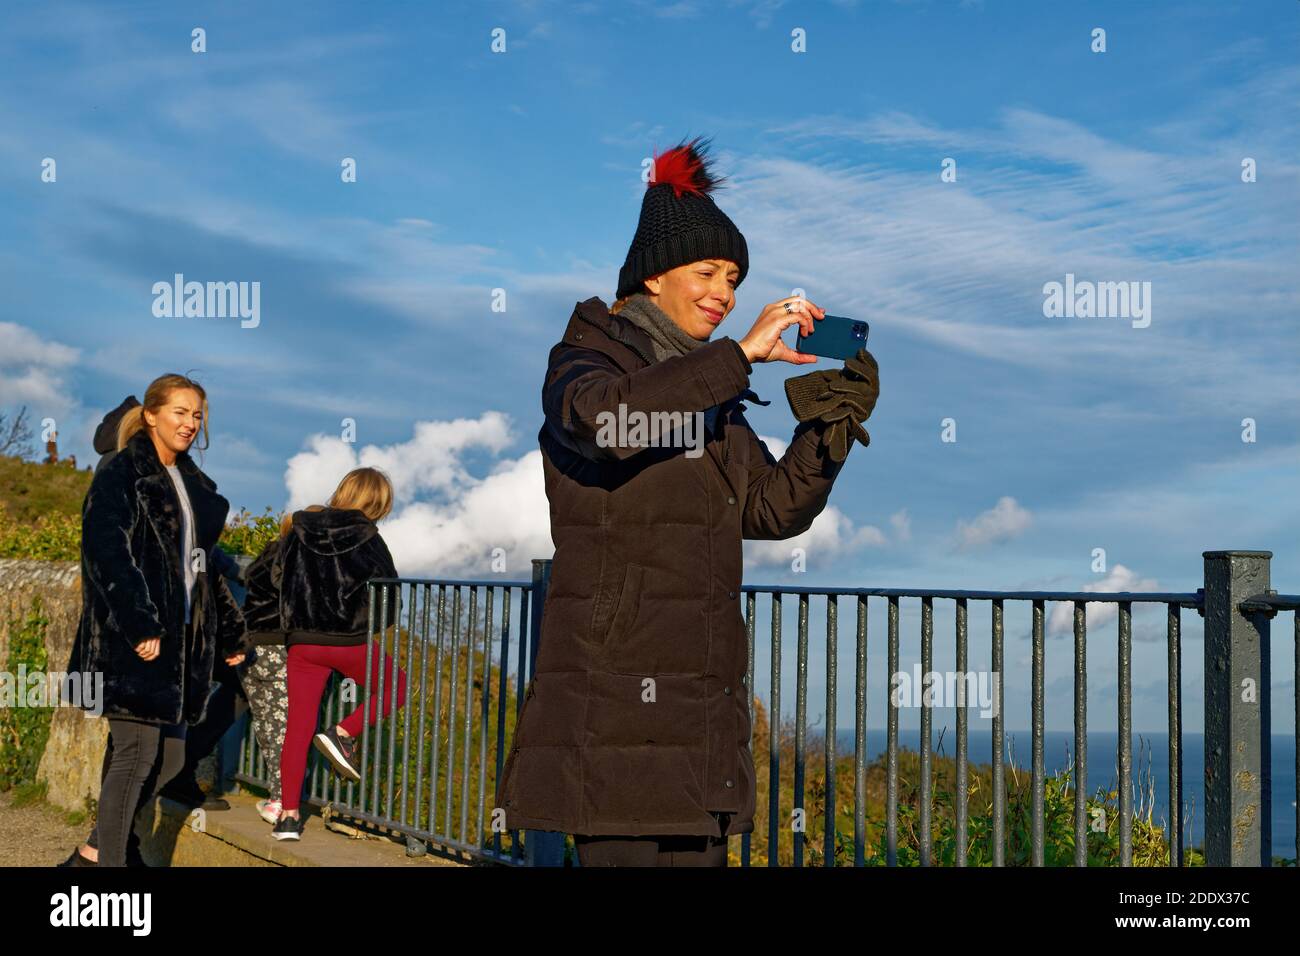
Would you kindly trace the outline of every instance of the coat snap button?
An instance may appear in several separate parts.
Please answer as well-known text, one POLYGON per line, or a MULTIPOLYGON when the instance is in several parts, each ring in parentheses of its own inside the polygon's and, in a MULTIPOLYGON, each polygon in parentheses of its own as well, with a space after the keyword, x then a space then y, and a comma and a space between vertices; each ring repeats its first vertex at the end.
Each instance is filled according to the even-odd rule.
POLYGON ((731 689, 728 685, 728 687, 724 687, 724 694, 726 695, 730 695, 731 693, 731 689))
POLYGON ((732 780, 728 779, 725 784, 727 788, 734 788, 734 784, 732 780))
POLYGON ((575 340, 582 340, 584 334, 581 330, 575 333, 575 340))
POLYGON ((731 599, 735 599, 737 594, 733 591, 728 591, 728 598, 731 599))
POLYGON ((736 505, 736 498, 733 496, 729 496, 726 502, 730 505, 736 505))

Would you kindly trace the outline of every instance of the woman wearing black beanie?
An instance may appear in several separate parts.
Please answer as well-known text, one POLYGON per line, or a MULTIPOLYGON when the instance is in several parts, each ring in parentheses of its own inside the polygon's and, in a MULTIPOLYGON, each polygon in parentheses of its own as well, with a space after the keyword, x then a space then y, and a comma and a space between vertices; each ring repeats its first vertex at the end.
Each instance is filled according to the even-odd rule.
POLYGON ((749 427, 741 401, 761 401, 747 386, 754 363, 780 361, 801 365, 817 361, 784 345, 780 333, 795 323, 807 334, 825 311, 800 296, 767 304, 742 339, 712 335, 735 306, 735 292, 749 268, 745 238, 709 195, 719 183, 710 174, 705 142, 694 140, 655 156, 634 240, 623 265, 613 308, 596 297, 578 303, 561 340, 551 351, 543 393, 544 425, 539 434, 555 549, 538 653, 497 795, 508 828, 573 832, 581 865, 717 866, 727 864, 727 837, 752 832, 756 800, 747 676, 749 652, 741 605, 742 539, 785 539, 806 531, 824 507, 852 440, 869 441, 860 423, 870 414, 879 387, 873 358, 865 380, 854 382, 852 415, 801 423, 779 462, 749 427))

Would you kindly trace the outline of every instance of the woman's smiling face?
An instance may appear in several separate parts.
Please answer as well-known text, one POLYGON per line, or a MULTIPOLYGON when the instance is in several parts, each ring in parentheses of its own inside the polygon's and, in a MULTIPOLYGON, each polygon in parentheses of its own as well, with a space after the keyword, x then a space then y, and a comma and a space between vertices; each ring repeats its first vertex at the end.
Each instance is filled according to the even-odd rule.
POLYGON ((723 259, 707 259, 680 266, 644 280, 647 295, 681 328, 694 339, 706 341, 735 305, 735 287, 739 279, 739 267, 733 262, 723 259))
POLYGON ((187 451, 201 428, 203 416, 202 401, 197 392, 189 388, 174 388, 157 414, 147 410, 143 412, 146 425, 153 429, 155 443, 167 449, 174 455, 187 451))

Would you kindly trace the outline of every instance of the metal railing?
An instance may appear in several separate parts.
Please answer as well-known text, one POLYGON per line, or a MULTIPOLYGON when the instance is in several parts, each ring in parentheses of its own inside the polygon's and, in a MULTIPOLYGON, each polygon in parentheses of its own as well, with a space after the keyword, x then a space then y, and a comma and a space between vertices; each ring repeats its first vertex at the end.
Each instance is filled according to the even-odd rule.
MULTIPOLYGON (((1270 552, 1204 552, 1205 586, 1193 593, 1000 591, 744 586, 749 661, 745 685, 753 696, 760 596, 769 598, 767 713, 767 793, 758 793, 759 815, 766 814, 767 865, 776 865, 784 820, 782 806, 806 812, 810 601, 819 598, 826 620, 825 701, 821 787, 822 863, 831 867, 847 849, 835 824, 839 756, 836 735, 840 601, 855 601, 852 865, 866 864, 868 610, 873 598, 885 601, 887 674, 899 675, 901 601, 918 599, 920 672, 933 674, 935 601, 951 603, 956 674, 968 674, 970 602, 988 603, 990 631, 989 673, 1002 676, 1007 603, 1031 609, 1031 866, 1045 863, 1045 605, 1064 601, 1073 609, 1073 863, 1088 865, 1087 604, 1117 604, 1115 635, 1119 865, 1133 864, 1132 605, 1164 605, 1167 674, 1169 865, 1184 866, 1181 610, 1193 609, 1204 615, 1205 731, 1205 863, 1210 866, 1271 864, 1270 621, 1280 611, 1294 612, 1296 674, 1300 673, 1300 595, 1279 595, 1268 587, 1270 552), (786 596, 798 600, 792 790, 782 793, 782 622, 786 596), (1257 690, 1252 700, 1240 692, 1247 682, 1257 690)), ((507 754, 508 665, 513 653, 513 713, 516 717, 536 656, 551 561, 534 560, 532 582, 388 579, 371 582, 371 633, 379 645, 379 667, 396 653, 407 676, 407 701, 362 733, 361 784, 342 783, 312 754, 309 803, 405 836, 413 853, 431 845, 461 857, 508 864, 563 865, 564 835, 504 830, 488 801, 507 754), (389 588, 398 588, 406 614, 404 632, 387 619, 389 588)), ((917 850, 921 866, 933 864, 934 784, 933 709, 927 695, 920 708, 917 850)), ((1005 865, 1007 804, 1003 682, 998 679, 992 728, 992 865, 1005 865)), ((966 866, 969 847, 969 708, 957 698, 953 864, 966 866)), ((892 692, 887 697, 885 864, 899 863, 899 706, 892 692)), ((250 732, 241 750, 238 780, 265 786, 255 740, 250 732)), ((324 727, 341 717, 347 688, 337 686, 324 705, 324 727)), ((793 865, 803 866, 807 845, 803 827, 793 832, 793 865)), ((751 865, 753 833, 739 837, 741 865, 751 865)), ((369 661, 361 706, 369 707, 372 694, 369 661)), ((381 699, 396 695, 395 679, 375 690, 381 699)))

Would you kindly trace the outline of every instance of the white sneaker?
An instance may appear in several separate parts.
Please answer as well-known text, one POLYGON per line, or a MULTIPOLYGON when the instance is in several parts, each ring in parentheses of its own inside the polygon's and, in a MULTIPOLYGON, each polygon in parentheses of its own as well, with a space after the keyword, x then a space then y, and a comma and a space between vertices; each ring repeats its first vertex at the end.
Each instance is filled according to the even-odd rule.
POLYGON ((280 801, 272 801, 267 799, 257 801, 256 809, 261 818, 268 823, 273 825, 277 823, 280 817, 282 807, 280 801))

